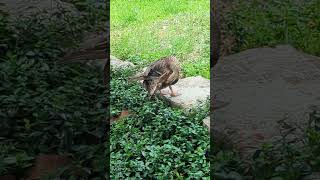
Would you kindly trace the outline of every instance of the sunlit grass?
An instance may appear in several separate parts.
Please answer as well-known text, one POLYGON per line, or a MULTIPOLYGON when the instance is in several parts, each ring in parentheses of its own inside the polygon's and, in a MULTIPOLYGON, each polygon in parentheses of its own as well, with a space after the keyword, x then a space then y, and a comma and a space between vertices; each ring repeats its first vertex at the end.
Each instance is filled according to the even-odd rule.
POLYGON ((119 0, 117 1, 112 1, 110 6, 111 12, 111 54, 125 60, 128 60, 137 64, 141 64, 145 65, 158 59, 163 56, 174 55, 181 61, 183 74, 189 76, 201 75, 209 79, 210 35, 209 37, 210 27, 209 1, 203 0, 196 1, 180 0, 175 1, 171 0, 164 0, 158 1, 154 0, 146 1, 141 1, 135 0, 129 1, 119 0))

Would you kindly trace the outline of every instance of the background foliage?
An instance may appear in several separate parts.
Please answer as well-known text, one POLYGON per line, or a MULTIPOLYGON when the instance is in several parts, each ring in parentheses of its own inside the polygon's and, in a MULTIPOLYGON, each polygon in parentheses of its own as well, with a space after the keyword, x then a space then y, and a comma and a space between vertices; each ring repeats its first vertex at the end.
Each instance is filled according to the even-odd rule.
POLYGON ((72 16, 62 12, 51 15, 44 12, 39 13, 27 19, 21 19, 13 24, 8 23, 6 16, 0 16, 0 37, 1 43, 0 66, 0 130, 0 175, 9 174, 14 174, 20 178, 24 176, 26 168, 31 167, 39 154, 70 154, 73 161, 71 165, 54 174, 58 177, 79 177, 87 179, 104 178, 105 169, 107 144, 103 143, 105 138, 104 125, 103 121, 108 114, 105 107, 106 99, 104 95, 105 89, 102 84, 101 74, 96 73, 94 69, 77 65, 58 65, 53 62, 64 54, 65 48, 75 47, 85 30, 93 31, 100 28, 99 21, 89 21, 104 10, 96 11, 87 10, 80 16, 72 16))
POLYGON ((232 47, 229 53, 233 53, 245 50, 251 48, 255 48, 265 46, 273 46, 279 44, 290 44, 299 49, 307 53, 315 55, 320 55, 320 14, 318 13, 320 10, 320 1, 316 0, 289 0, 281 1, 275 0, 261 1, 257 0, 253 1, 246 1, 234 0, 234 1, 225 1, 225 9, 222 13, 223 19, 222 24, 225 35, 224 42, 229 38, 234 39, 233 43, 226 43, 225 45, 232 47))

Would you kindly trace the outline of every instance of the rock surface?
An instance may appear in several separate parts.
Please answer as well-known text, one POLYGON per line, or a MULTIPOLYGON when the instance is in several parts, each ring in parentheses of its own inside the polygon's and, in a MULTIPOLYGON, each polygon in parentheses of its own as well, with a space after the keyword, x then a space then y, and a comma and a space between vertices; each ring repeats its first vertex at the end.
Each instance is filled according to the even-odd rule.
MULTIPOLYGON (((167 88, 160 90, 166 95, 160 95, 159 92, 156 93, 157 95, 167 101, 174 107, 178 107, 183 109, 187 112, 193 108, 195 108, 199 105, 200 105, 207 100, 210 96, 210 80, 202 77, 200 76, 197 76, 193 77, 189 77, 181 79, 174 85, 172 87, 174 92, 175 92, 179 95, 171 98, 170 94, 171 92, 168 86, 167 88)), ((147 68, 148 67, 146 67, 136 74, 136 76, 143 73, 147 68)), ((140 84, 144 83, 141 79, 140 84)))
POLYGON ((134 67, 134 64, 130 62, 126 61, 119 60, 119 59, 113 56, 110 56, 110 63, 111 67, 118 69, 119 68, 125 68, 134 67))
POLYGON ((172 86, 174 91, 179 95, 175 97, 172 97, 168 94, 170 93, 170 89, 168 87, 162 90, 163 93, 169 93, 166 95, 164 95, 164 99, 168 101, 173 106, 182 108, 187 111, 206 101, 210 96, 210 80, 204 78, 200 76, 195 76, 197 77, 189 77, 181 79, 174 85, 172 86))
POLYGON ((207 127, 210 133, 210 116, 206 118, 203 120, 204 127, 205 125, 206 129, 207 127))
MULTIPOLYGON (((96 68, 98 71, 103 72, 105 65, 108 61, 108 59, 91 59, 93 60, 79 61, 79 63, 85 63, 85 64, 96 68)), ((110 56, 110 64, 111 68, 119 69, 120 68, 125 68, 134 67, 135 65, 130 62, 124 61, 122 61, 113 56, 110 56)))
POLYGON ((292 131, 294 137, 300 137, 302 133, 301 129, 304 129, 308 123, 308 115, 311 111, 313 106, 320 106, 320 58, 302 53, 289 46, 283 45, 275 48, 266 48, 252 49, 233 55, 223 58, 212 71, 212 78, 214 83, 212 87, 218 99, 224 99, 230 103, 228 106, 214 111, 211 129, 229 138, 236 149, 245 157, 251 154, 265 142, 271 142, 278 139, 285 132, 292 131))

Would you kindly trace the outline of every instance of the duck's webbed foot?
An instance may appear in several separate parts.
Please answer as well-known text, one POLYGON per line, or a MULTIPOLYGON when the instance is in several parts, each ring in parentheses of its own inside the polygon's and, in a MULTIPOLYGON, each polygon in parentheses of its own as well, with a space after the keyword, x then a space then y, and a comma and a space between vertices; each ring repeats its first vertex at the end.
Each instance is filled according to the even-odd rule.
POLYGON ((163 90, 159 90, 160 94, 160 95, 165 96, 163 95, 168 95, 168 93, 166 92, 161 91, 163 90))
POLYGON ((171 97, 175 97, 181 95, 181 94, 176 93, 178 92, 173 91, 172 87, 170 85, 169 88, 171 91, 170 97, 171 95, 171 97))
POLYGON ((180 95, 182 94, 178 94, 174 92, 173 91, 170 95, 171 97, 175 97, 180 95))

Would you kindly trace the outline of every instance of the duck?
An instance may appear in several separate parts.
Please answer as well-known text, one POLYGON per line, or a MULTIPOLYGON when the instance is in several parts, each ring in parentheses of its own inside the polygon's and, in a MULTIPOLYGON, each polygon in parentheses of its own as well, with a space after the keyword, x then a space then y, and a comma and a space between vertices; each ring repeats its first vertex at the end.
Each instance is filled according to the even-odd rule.
POLYGON ((108 59, 109 59, 107 51, 109 39, 108 34, 105 32, 101 32, 99 33, 87 33, 85 37, 81 43, 80 44, 80 48, 74 50, 67 53, 62 57, 55 62, 58 64, 81 63, 91 64, 92 65, 97 66, 101 69, 103 70, 103 84, 107 86, 109 77, 110 76, 108 63, 108 59))
POLYGON ((143 80, 143 84, 144 88, 148 91, 148 93, 152 98, 155 94, 155 93, 159 91, 161 95, 167 95, 161 91, 163 89, 169 87, 170 91, 171 91, 170 96, 173 97, 181 95, 177 93, 173 90, 172 86, 176 84, 179 80, 180 76, 180 70, 181 72, 180 66, 178 60, 175 56, 166 56, 168 57, 163 57, 154 62, 148 66, 146 70, 142 73, 136 76, 129 78, 129 81, 138 80, 143 80))

